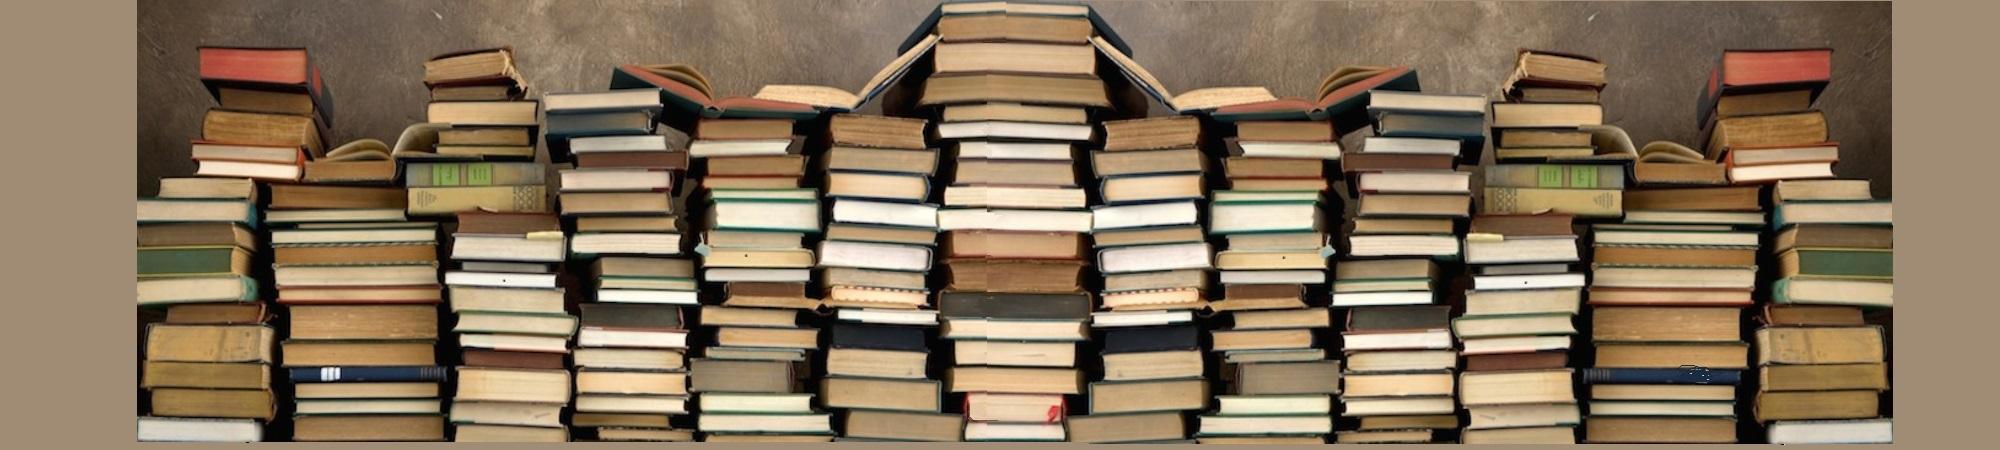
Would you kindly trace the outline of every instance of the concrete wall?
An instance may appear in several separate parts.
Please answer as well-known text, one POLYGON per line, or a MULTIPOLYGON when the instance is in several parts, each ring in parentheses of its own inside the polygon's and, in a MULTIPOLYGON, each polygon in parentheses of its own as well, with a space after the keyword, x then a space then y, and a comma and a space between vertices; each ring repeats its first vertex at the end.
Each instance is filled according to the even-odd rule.
MULTIPOLYGON (((366 136, 392 142, 402 127, 425 117, 421 63, 431 55, 453 50, 508 45, 516 49, 522 72, 542 92, 603 89, 615 64, 684 62, 700 67, 721 93, 747 95, 765 83, 820 84, 853 89, 894 56, 895 47, 935 2, 907 0, 554 1, 401 0, 152 0, 139 3, 139 195, 151 195, 158 177, 191 174, 188 141, 198 136, 201 113, 213 104, 197 80, 195 50, 198 45, 307 46, 337 96, 332 145, 366 136)), ((1609 65, 1610 86, 1604 93, 1607 121, 1625 127, 1638 143, 1661 139, 1690 143, 1698 140, 1695 100, 1719 51, 1730 48, 1834 47, 1835 81, 1819 100, 1842 147, 1841 176, 1872 178, 1877 197, 1890 196, 1890 5, 1886 3, 1702 3, 1202 2, 1093 2, 1112 27, 1132 45, 1136 58, 1175 91, 1222 85, 1265 85, 1281 96, 1308 96, 1326 72, 1342 64, 1405 64, 1419 69, 1426 92, 1489 93, 1506 77, 1518 47, 1560 50, 1597 56, 1609 65)))

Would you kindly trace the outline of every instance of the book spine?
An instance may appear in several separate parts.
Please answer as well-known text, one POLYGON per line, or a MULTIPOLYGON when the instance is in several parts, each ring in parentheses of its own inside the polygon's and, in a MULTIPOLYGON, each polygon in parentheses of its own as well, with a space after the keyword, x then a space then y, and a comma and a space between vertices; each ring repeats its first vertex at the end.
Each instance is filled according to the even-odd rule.
POLYGON ((546 183, 546 173, 539 164, 527 163, 509 163, 473 162, 465 163, 412 164, 405 175, 407 187, 491 186, 538 185, 546 183))
POLYGON ((446 215, 459 212, 483 209, 496 212, 551 213, 544 186, 530 186, 475 186, 453 187, 414 187, 408 190, 408 213, 414 215, 446 215))
POLYGON ((1621 189, 1625 187, 1623 170, 1617 166, 1542 164, 1527 164, 1525 165, 1498 165, 1488 168, 1486 174, 1486 185, 1493 187, 1548 188, 1595 189, 1621 189))
POLYGON ((1741 370, 1721 370, 1696 367, 1662 369, 1648 368, 1625 368, 1615 369, 1593 368, 1580 369, 1581 380, 1586 384, 1681 384, 1704 385, 1733 385, 1740 382, 1741 370))
POLYGON ((1485 198, 1479 207, 1482 214, 1530 214, 1548 211, 1571 214, 1581 217, 1617 217, 1623 214, 1622 190, 1613 189, 1561 189, 1506 187, 1488 187, 1484 189, 1485 198))
POLYGON ((290 369, 289 378, 296 383, 355 382, 416 382, 443 381, 447 375, 444 367, 436 366, 392 367, 332 367, 296 367, 290 369))

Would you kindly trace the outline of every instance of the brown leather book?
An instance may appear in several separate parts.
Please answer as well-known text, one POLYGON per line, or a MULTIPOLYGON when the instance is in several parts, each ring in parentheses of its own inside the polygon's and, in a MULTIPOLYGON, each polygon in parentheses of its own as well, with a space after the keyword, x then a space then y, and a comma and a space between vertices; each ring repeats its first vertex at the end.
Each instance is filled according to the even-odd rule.
POLYGON ((1556 351, 1545 351, 1543 352, 1495 354, 1467 355, 1464 371, 1525 370, 1561 368, 1567 366, 1568 356, 1566 352, 1556 351))
POLYGON ((277 264, 336 264, 437 262, 438 251, 435 244, 429 243, 414 244, 357 246, 330 246, 278 247, 273 249, 273 261, 277 264))
POLYGON ((289 184, 274 184, 270 186, 271 193, 268 207, 272 209, 319 209, 342 208, 373 209, 404 209, 407 205, 407 196, 403 187, 342 186, 289 184))
POLYGON ((1103 151, 1151 150, 1199 146, 1201 137, 1201 122, 1192 116, 1167 116, 1154 118, 1111 121, 1103 123, 1104 142, 1103 151))
POLYGON ((949 258, 1037 259, 1080 259, 1084 257, 1084 242, 1079 233, 1059 232, 1021 232, 978 230, 953 230, 945 233, 943 241, 945 253, 949 258))
POLYGON ((851 114, 834 115, 828 124, 828 136, 830 141, 836 144, 875 148, 912 149, 926 149, 926 132, 928 125, 927 121, 920 119, 851 114))
POLYGON ((469 366, 532 369, 567 369, 563 354, 555 353, 525 352, 484 349, 465 349, 462 354, 463 364, 469 366))
POLYGON ((165 323, 174 324, 207 325, 242 325, 263 323, 268 317, 264 302, 254 303, 211 304, 184 304, 171 306, 167 308, 165 323))
POLYGON ((970 291, 998 291, 1032 293, 1060 293, 1075 292, 1081 289, 1080 284, 1084 262, 1075 260, 1000 260, 978 259, 947 259, 945 266, 949 278, 947 289, 970 291))
POLYGON ((1558 213, 1545 213, 1541 214, 1484 214, 1477 216, 1471 221, 1470 232, 1478 234, 1496 234, 1509 237, 1544 236, 1571 236, 1575 234, 1572 228, 1573 215, 1558 213))
POLYGON ((818 302, 806 296, 806 284, 801 282, 733 282, 726 285, 726 299, 723 304, 727 306, 792 308, 797 309, 812 309, 817 307, 818 302))
POLYGON ((555 214, 516 213, 462 212, 457 215, 459 223, 456 233, 471 234, 519 235, 535 232, 552 231, 561 231, 560 219, 555 214))
POLYGON ((1866 325, 1862 308, 1849 306, 1811 305, 1788 305, 1766 304, 1758 319, 1766 325, 1795 325, 1828 326, 1866 325))
POLYGON ((694 138, 705 140, 783 139, 792 138, 795 123, 791 120, 777 119, 710 119, 704 118, 698 122, 694 138))
POLYGON ((1226 158, 1224 166, 1226 177, 1233 179, 1280 179, 1325 178, 1324 165, 1316 161, 1304 161, 1292 159, 1245 157, 1226 158))
POLYGON ((1761 207, 1759 193, 1761 186, 1664 189, 1641 189, 1625 191, 1623 197, 1624 209, 1631 210, 1678 211, 1760 211, 1761 207))

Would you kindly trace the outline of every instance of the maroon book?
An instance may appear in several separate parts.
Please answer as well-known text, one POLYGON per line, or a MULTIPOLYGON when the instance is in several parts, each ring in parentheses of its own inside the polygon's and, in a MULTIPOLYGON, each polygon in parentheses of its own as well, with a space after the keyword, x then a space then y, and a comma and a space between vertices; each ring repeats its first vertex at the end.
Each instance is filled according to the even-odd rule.
POLYGON ((1498 354, 1468 355, 1463 371, 1533 370, 1538 369, 1554 369, 1567 367, 1568 357, 1566 352, 1558 351, 1544 351, 1542 352, 1498 354))

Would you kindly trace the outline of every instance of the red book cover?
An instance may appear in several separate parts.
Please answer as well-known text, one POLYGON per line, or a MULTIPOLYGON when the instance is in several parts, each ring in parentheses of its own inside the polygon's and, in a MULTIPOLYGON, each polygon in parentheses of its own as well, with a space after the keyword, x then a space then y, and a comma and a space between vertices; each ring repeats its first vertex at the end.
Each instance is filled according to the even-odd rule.
POLYGON ((305 48, 200 47, 198 51, 198 76, 214 98, 220 100, 220 87, 305 93, 311 97, 320 120, 330 124, 332 115, 331 95, 322 80, 319 69, 311 60, 305 48))

